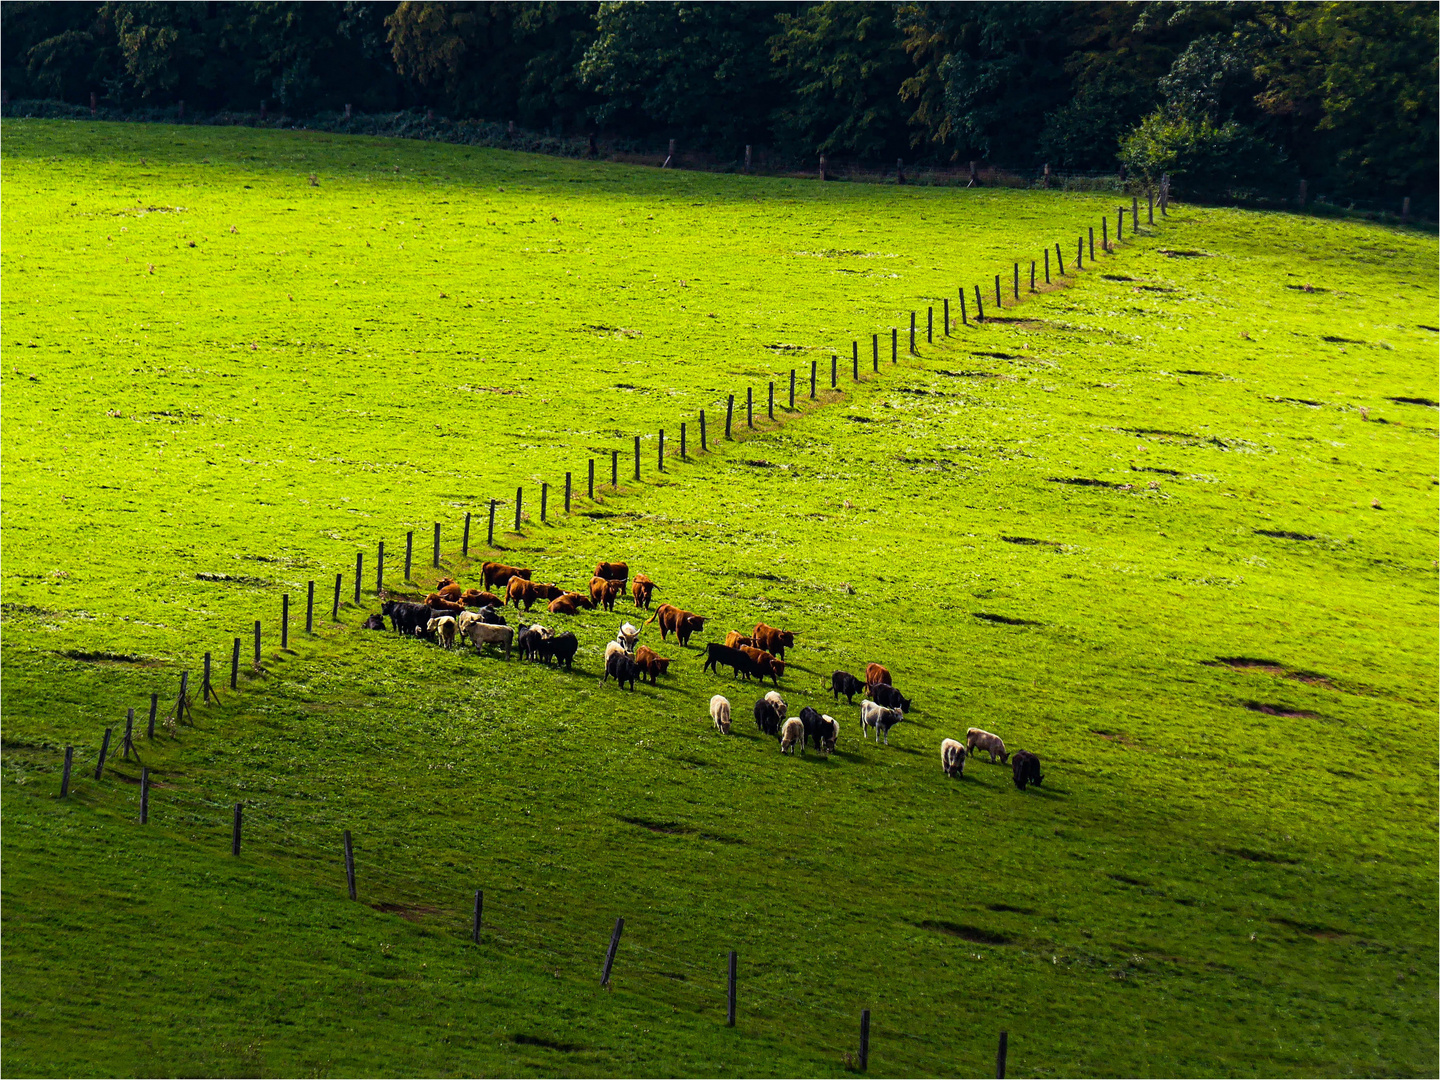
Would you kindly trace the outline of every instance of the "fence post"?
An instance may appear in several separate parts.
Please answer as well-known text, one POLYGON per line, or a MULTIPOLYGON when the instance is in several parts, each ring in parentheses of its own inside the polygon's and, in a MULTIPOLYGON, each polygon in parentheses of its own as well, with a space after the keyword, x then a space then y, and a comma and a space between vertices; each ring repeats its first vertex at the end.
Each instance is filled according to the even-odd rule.
POLYGON ((1102 243, 1101 248, 1107 254, 1110 250, 1108 238, 1108 219, 1102 216, 1102 243))
POLYGON ((288 648, 288 618, 289 600, 288 593, 284 593, 282 597, 281 638, 281 644, 282 650, 288 648))
POLYGON ((913 356, 916 352, 915 342, 916 328, 916 312, 910 311, 909 334, 909 353, 913 356))
POLYGON ((638 482, 641 477, 641 443, 640 436, 634 436, 634 479, 638 482))
POLYGON ((148 809, 150 782, 148 767, 142 767, 140 802, 140 825, 148 824, 148 809))
POLYGON ((736 1020, 736 1002, 737 998, 736 991, 737 955, 735 950, 730 950, 728 958, 728 985, 727 1008, 727 1026, 734 1027, 736 1020))
POLYGON ((810 381, 810 397, 812 401, 816 398, 817 382, 817 361, 812 360, 811 364, 810 381))
POLYGON ((344 857, 349 897, 352 901, 357 899, 356 883, 355 874, 352 842, 350 830, 346 829, 344 833, 344 857))
POLYGON ((1032 259, 1030 270, 1030 290, 1032 293, 1036 291, 1036 261, 1032 259))
POLYGON ((108 726, 105 730, 101 748, 97 765, 95 770, 94 777, 97 781, 101 779, 111 737, 113 729, 108 726))
POLYGON ((664 472, 664 429, 659 429, 658 438, 657 467, 657 471, 664 472))
POLYGON ((898 362, 898 328, 892 327, 892 364, 898 362))
POLYGON ((127 715, 125 731, 122 742, 122 751, 124 760, 129 760, 130 753, 133 748, 133 731, 134 711, 133 707, 127 709, 127 715))
POLYGON ((383 590, 383 570, 384 542, 379 540, 377 548, 377 565, 376 591, 377 597, 383 590))
POLYGON ((623 917, 617 917, 607 952, 601 982, 602 987, 608 985, 614 960, 623 928, 623 917))
POLYGON ((433 524, 433 557, 432 564, 434 568, 439 568, 440 560, 441 524, 437 522, 433 524))
POLYGON ((489 502, 488 529, 487 534, 487 548, 494 549, 494 533, 497 504, 497 500, 491 498, 489 502))
POLYGON ((1132 237, 1136 235, 1138 227, 1138 193, 1132 192, 1132 204, 1131 208, 1132 220, 1132 237))
POLYGON ((1123 223, 1125 208, 1121 206, 1117 208, 1117 243, 1123 241, 1123 223))
POLYGON ((1061 277, 1065 276, 1065 273, 1063 263, 1063 255, 1058 241, 1055 246, 1057 262, 1057 268, 1061 277))
POLYGON ((570 472, 566 472, 565 477, 565 495, 564 502, 565 512, 567 516, 571 513, 572 486, 572 476, 570 472))
MULTIPOLYGON (((465 516, 462 539, 462 558, 468 558, 468 550, 471 520, 471 512, 467 511, 465 516)), ((567 511, 568 509, 568 499, 567 501, 567 511)))
POLYGON ((153 740, 154 736, 155 723, 157 714, 159 693, 152 692, 147 727, 147 738, 153 740))
MULTIPOLYGON (((313 634, 313 617, 315 586, 314 579, 307 582, 306 634, 313 634)), ((209 686, 208 669, 208 658, 209 654, 207 652, 207 668, 206 681, 207 691, 209 686)))
POLYGON ((363 569, 363 553, 357 553, 356 558, 355 586, 354 591, 354 602, 357 606, 361 600, 361 585, 363 569))
POLYGON ((796 376, 795 369, 791 368, 789 375, 789 409, 794 412, 795 406, 795 390, 796 376))
MULTIPOLYGON (((203 660, 203 669, 202 702, 208 704, 214 695, 211 683, 211 652, 205 652, 203 660)), ((313 582, 312 584, 312 596, 313 594, 313 582)))
POLYGON ((702 453, 707 452, 707 433, 705 413, 704 409, 700 409, 699 414, 700 440, 702 453))
POLYGON ((1020 273, 1020 264, 1016 261, 1013 268, 1013 297, 1016 302, 1019 302, 1020 273))
POLYGON ((1000 275, 996 274, 994 279, 996 298, 996 308, 999 309, 1003 307, 1000 279, 1000 275))
POLYGON ((340 598, 342 583, 342 575, 337 572, 335 580, 334 596, 332 606, 332 622, 338 621, 338 609, 340 598))
POLYGON ((861 1016, 860 1039, 860 1045, 858 1061, 858 1071, 863 1072, 868 1070, 870 1012, 868 1008, 862 1010, 861 1016))
POLYGON ((483 890, 476 890, 474 904, 472 934, 472 941, 477 944, 479 943, 480 931, 482 923, 483 907, 483 890))
POLYGON ((1092 264, 1095 260, 1094 233, 1093 226, 1088 227, 1088 238, 1089 254, 1092 264))
POLYGON ((680 456, 683 462, 687 457, 687 426, 685 422, 681 422, 680 429, 680 456))
POLYGON ((412 580, 413 556, 413 530, 406 533, 405 559, 403 580, 408 582, 412 580))
POLYGON ((977 284, 974 288, 976 304, 977 304, 977 322, 984 322, 983 297, 977 284))
POLYGON ((515 520, 514 531, 518 534, 521 530, 522 505, 523 497, 523 486, 517 486, 517 491, 515 505, 515 520))
POLYGON ((836 389, 838 385, 837 378, 837 373, 838 357, 832 353, 831 378, 831 388, 836 389))
POLYGON ((548 483, 542 481, 541 490, 540 519, 543 525, 547 519, 548 499, 548 483))
POLYGON ((968 325, 968 316, 966 306, 965 296, 963 287, 960 287, 959 292, 960 313, 961 317, 962 325, 968 325))
MULTIPOLYGON (((1170 185, 1168 173, 1162 173, 1160 191, 1160 205, 1162 217, 1168 216, 1168 205, 1170 190, 1170 185)), ((1300 189, 1301 195, 1301 205, 1303 208, 1304 203, 1305 187, 1305 181, 1302 180, 1300 189)))
POLYGON ((1077 255, 1076 266, 1077 270, 1083 270, 1084 266, 1083 262, 1084 254, 1084 248, 1085 238, 1082 236, 1077 239, 1077 255))
POLYGON ((1051 283, 1049 251, 1047 247, 1044 252, 1044 270, 1045 282, 1048 286, 1051 283))
POLYGON ((767 408, 767 416, 769 420, 774 421, 774 381, 771 379, 768 383, 767 408))
POLYGON ((753 388, 747 386, 746 414, 747 426, 753 430, 753 388))
POLYGON ((1154 216, 1155 198, 1153 189, 1147 189, 1148 210, 1147 213, 1147 224, 1154 225, 1154 216))
POLYGON ((1004 1080, 1006 1073, 1006 1066, 1008 1047, 1008 1032, 1002 1031, 999 1036, 996 1064, 997 1080, 1004 1080))
POLYGON ((594 502, 595 498, 595 462, 593 458, 588 460, 588 483, 587 496, 589 501, 594 502))
POLYGON ((927 344, 933 343, 933 304, 927 307, 927 344))
POLYGON ((612 450, 612 478, 611 485, 613 491, 618 489, 618 450, 612 450))
POLYGON ((234 804, 232 834, 232 856, 236 856, 240 855, 242 820, 242 804, 238 803, 234 804))
POLYGON ((70 781, 73 759, 73 746, 66 746, 62 776, 62 782, 60 792, 60 798, 67 797, 70 781))
POLYGON ((254 664, 258 667, 261 661, 261 622, 257 619, 253 625, 253 644, 254 664))
POLYGON ((241 645, 241 639, 237 637, 233 641, 232 662, 231 669, 230 688, 235 691, 238 687, 238 680, 239 660, 241 645))
POLYGON ((854 379, 858 381, 858 339, 852 341, 852 359, 854 371, 854 379))
POLYGON ((872 356, 873 372, 878 374, 879 368, 879 333, 872 334, 872 356))

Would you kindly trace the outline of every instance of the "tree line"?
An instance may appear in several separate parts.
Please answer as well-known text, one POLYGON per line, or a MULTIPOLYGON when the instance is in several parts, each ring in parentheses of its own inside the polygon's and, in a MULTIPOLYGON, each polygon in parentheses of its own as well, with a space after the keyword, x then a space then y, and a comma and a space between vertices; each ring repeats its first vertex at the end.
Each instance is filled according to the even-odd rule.
POLYGON ((1122 164, 1141 175, 1171 174, 1193 195, 1279 190, 1300 178, 1336 199, 1390 200, 1409 195, 1433 205, 1437 183, 1437 15, 1434 3, 1105 2, 880 3, 839 0, 794 3, 576 2, 222 2, 58 3, 9 1, 0 6, 0 83, 8 99, 55 99, 84 105, 95 92, 108 108, 144 109, 185 101, 194 112, 277 110, 296 117, 353 108, 367 114, 417 108, 559 133, 595 132, 647 142, 667 138, 733 157, 748 143, 796 161, 822 154, 865 161, 984 162, 1015 170, 1110 171, 1122 164))

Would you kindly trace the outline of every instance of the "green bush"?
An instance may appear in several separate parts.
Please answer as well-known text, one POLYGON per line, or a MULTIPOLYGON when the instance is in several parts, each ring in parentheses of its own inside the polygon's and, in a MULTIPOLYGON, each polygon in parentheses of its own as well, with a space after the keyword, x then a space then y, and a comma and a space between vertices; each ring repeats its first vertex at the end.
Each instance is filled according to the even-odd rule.
POLYGON ((1156 109, 1121 141, 1120 157, 1130 171, 1154 181, 1167 172, 1191 197, 1245 197, 1264 187, 1271 187, 1285 180, 1284 155, 1250 129, 1231 119, 1219 125, 1206 118, 1197 119, 1172 111, 1156 109))

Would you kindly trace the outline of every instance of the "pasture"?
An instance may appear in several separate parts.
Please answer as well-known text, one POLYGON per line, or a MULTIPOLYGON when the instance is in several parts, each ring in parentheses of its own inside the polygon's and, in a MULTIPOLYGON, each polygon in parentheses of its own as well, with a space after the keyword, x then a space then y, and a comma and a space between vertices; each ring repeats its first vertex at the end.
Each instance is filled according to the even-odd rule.
POLYGON ((1075 279, 931 345, 863 380, 657 474, 653 434, 838 352, 941 301, 1083 233, 1115 197, 880 187, 688 174, 344 137, 10 120, 4 127, 3 615, 4 1031, 14 1073, 835 1075, 846 1070, 862 1007, 872 1010, 870 1072, 888 1075, 986 1074, 1007 1029, 1012 1075, 1433 1074, 1436 1068, 1436 239, 1424 233, 1186 206, 1075 279), (391 586, 421 596, 442 572, 469 586, 492 555, 579 589, 597 560, 623 559, 708 623, 688 649, 641 638, 675 662, 657 687, 599 685, 601 651, 632 608, 537 619, 581 638, 573 673, 359 629, 378 605, 373 582, 330 623, 327 584, 385 540, 391 586), (837 753, 786 757, 749 722, 757 685, 699 672, 705 643, 762 621, 798 633, 780 692, 840 719, 837 753), (133 761, 91 777, 101 732, 249 629, 262 619, 265 654, 220 701, 138 749, 158 783, 142 828, 133 761), (858 706, 830 703, 829 672, 882 661, 917 706, 880 746, 859 740, 858 706), (947 780, 937 747, 975 725, 1042 756, 1046 784, 1023 792, 981 756, 947 780), (551 517, 459 554, 459 519, 540 480, 552 485, 551 517), (621 450, 622 489, 555 514, 563 474, 621 450), (312 578, 326 599, 315 635, 276 636, 281 592, 301 600, 312 578), (738 1024, 724 1026, 726 950, 740 953, 738 1024), (361 903, 347 899, 339 836, 354 833, 361 903), (626 918, 610 990, 597 985, 614 917, 626 918), (735 705, 735 732, 716 734, 705 705, 719 691, 735 705), (247 808, 243 854, 229 855, 231 804, 247 808), (647 437, 642 482, 623 479, 635 434, 647 437), (70 797, 56 799, 64 745, 78 758, 70 797), (481 943, 469 942, 470 897, 486 890, 481 943), (416 531, 414 582, 392 560, 416 531), (442 522, 442 569, 429 567, 429 527, 442 522))

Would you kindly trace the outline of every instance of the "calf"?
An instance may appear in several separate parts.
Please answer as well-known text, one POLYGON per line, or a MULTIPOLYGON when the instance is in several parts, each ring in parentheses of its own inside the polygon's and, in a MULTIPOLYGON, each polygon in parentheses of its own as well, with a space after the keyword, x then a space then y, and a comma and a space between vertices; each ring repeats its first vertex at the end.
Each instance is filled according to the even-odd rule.
POLYGON ((385 621, 383 615, 377 613, 369 616, 361 626, 365 629, 380 630, 385 630, 385 621))
POLYGON ((592 605, 602 605, 606 611, 613 610, 615 601, 623 589, 624 583, 593 576, 589 583, 589 594, 592 605))
POLYGON ((781 719, 775 706, 769 701, 762 698, 755 703, 753 710, 757 728, 762 734, 770 735, 778 738, 780 733, 781 719))
POLYGON ((742 675, 747 678, 758 673, 752 660, 744 653, 739 650, 716 643, 709 643, 706 647, 706 659, 702 670, 714 670, 718 676, 718 665, 723 663, 731 667, 733 675, 742 675))
POLYGON ((566 631, 552 637, 544 637, 539 644, 539 658, 548 664, 553 660, 559 664, 563 664, 567 670, 573 670, 573 660, 578 650, 578 640, 574 632, 566 631))
POLYGON ((710 705, 710 715, 715 727, 723 734, 729 734, 731 727, 731 707, 728 699, 720 695, 716 695, 711 698, 710 705))
POLYGON ((816 750, 827 754, 834 750, 838 735, 838 725, 833 718, 822 714, 809 706, 802 708, 800 715, 806 738, 812 742, 816 750))
POLYGON ((635 663, 642 673, 649 676, 649 680, 652 685, 656 684, 657 676, 668 674, 668 666, 671 659, 661 657, 647 646, 640 646, 636 651, 634 658, 635 663))
POLYGON ((390 618, 393 630, 398 633, 415 635, 425 628, 429 621, 433 617, 428 606, 422 604, 406 602, 386 601, 382 604, 382 613, 390 618))
POLYGON ((629 578, 628 565, 623 562, 602 562, 597 564, 593 576, 609 580, 618 580, 623 582, 629 578))
POLYGON ((485 589, 490 590, 497 586, 505 586, 514 576, 529 580, 532 572, 529 568, 522 568, 499 563, 486 562, 482 566, 482 573, 485 589))
POLYGON ((728 631, 725 640, 725 645, 730 648, 739 648, 743 646, 752 646, 756 643, 751 636, 742 635, 737 631, 728 631))
POLYGON ((481 622, 472 622, 466 627, 464 634, 472 643, 478 652, 483 644, 503 645, 505 660, 509 659, 514 636, 513 630, 507 626, 498 626, 481 622))
POLYGON ((803 757, 804 751, 805 737, 804 726, 798 718, 792 718, 785 721, 781 729, 780 748, 782 753, 789 751, 793 755, 797 744, 803 757))
POLYGON ((457 631, 457 625, 455 617, 447 614, 429 619, 426 628, 427 632, 435 635, 441 645, 448 649, 453 648, 457 631))
POLYGON ((794 632, 780 630, 762 623, 755 625, 753 635, 755 645, 778 656, 783 660, 786 649, 794 647, 794 632))
POLYGON ((864 691, 864 684, 853 675, 845 671, 837 670, 832 673, 831 680, 831 686, 833 698, 838 701, 838 697, 842 695, 847 696, 847 702, 853 704, 854 694, 864 691))
POLYGON ((876 703, 886 707, 899 708, 906 712, 911 711, 912 705, 911 699, 906 698, 891 685, 884 683, 878 683, 870 688, 870 696, 876 703))
POLYGON ((873 686, 877 684, 884 684, 889 685, 891 681, 890 673, 882 666, 876 663, 870 663, 866 665, 865 679, 867 686, 873 686))
POLYGON ((1028 784, 1040 785, 1042 781, 1040 769, 1040 759, 1032 753, 1022 750, 1015 753, 1012 763, 1012 777, 1017 788, 1024 790, 1028 784))
POLYGON ((636 574, 632 587, 634 603, 637 608, 650 608, 652 600, 652 593, 659 588, 653 581, 643 574, 636 574))
POLYGON ((868 736, 869 728, 873 726, 876 732, 876 742, 883 738, 888 747, 888 731, 904 719, 902 710, 883 707, 870 700, 861 703, 861 719, 864 735, 868 736))
POLYGON ((480 621, 488 624, 501 626, 508 625, 507 621, 501 613, 493 607, 480 608, 476 614, 480 621))
POLYGON ((639 670, 633 660, 621 650, 610 655, 606 662, 605 672, 602 678, 602 684, 612 677, 616 679, 617 683, 623 688, 628 681, 629 689, 633 692, 636 680, 639 676, 639 670))
POLYGON ((966 753, 965 747, 955 740, 947 738, 941 742, 940 753, 942 769, 948 777, 963 776, 963 770, 966 753))
POLYGON ((998 758, 1001 763, 1007 762, 1009 757, 1002 738, 981 729, 969 728, 967 732, 966 747, 970 756, 974 756, 977 749, 989 752, 991 764, 995 763, 998 758))

